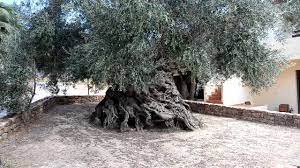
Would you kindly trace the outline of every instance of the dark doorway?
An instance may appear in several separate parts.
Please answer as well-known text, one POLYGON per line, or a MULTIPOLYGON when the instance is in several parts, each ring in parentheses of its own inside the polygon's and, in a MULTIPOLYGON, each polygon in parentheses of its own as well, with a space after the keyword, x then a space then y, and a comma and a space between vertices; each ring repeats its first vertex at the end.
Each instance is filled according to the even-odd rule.
POLYGON ((195 92, 195 96, 194 96, 196 100, 202 100, 203 102, 204 98, 204 90, 203 86, 201 82, 197 81, 196 83, 195 92))
POLYGON ((178 90, 184 99, 193 100, 204 100, 204 90, 202 85, 197 79, 193 79, 191 74, 192 73, 188 72, 184 75, 180 74, 173 76, 174 81, 178 90))
POLYGON ((297 96, 298 100, 298 112, 300 115, 299 110, 300 112, 300 70, 297 70, 296 73, 297 87, 297 92, 298 98, 297 96))
POLYGON ((195 97, 196 100, 200 100, 204 101, 204 89, 202 88, 200 89, 196 92, 195 97))
POLYGON ((190 79, 188 75, 180 75, 176 76, 173 76, 173 78, 177 88, 181 95, 183 99, 193 99, 192 95, 193 93, 191 89, 191 84, 192 84, 190 79))

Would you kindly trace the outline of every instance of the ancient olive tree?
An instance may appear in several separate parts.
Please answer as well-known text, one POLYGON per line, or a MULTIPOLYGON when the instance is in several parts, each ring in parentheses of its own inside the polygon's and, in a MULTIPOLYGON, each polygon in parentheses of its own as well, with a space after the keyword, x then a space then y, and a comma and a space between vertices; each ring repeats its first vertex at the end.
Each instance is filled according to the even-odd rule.
MULTIPOLYGON (((157 126, 166 127, 178 127, 191 130, 198 128, 200 123, 191 113, 183 98, 189 98, 193 93, 192 85, 188 88, 186 83, 192 83, 196 79, 204 84, 211 79, 228 79, 234 75, 241 78, 245 85, 252 87, 254 91, 270 86, 286 62, 278 52, 267 47, 264 42, 270 31, 280 35, 287 30, 283 25, 294 26, 297 22, 291 14, 299 10, 296 5, 297 1, 281 1, 277 3, 270 0, 189 0, 183 1, 167 0, 46 0, 34 11, 28 10, 23 12, 22 16, 30 16, 23 22, 27 38, 28 53, 33 56, 39 71, 43 72, 55 86, 58 80, 81 81, 86 79, 95 84, 101 84, 105 83, 111 86, 106 95, 105 99, 99 103, 91 117, 91 121, 107 128, 118 128, 123 131, 133 128, 141 129, 147 127, 157 126), (174 74, 181 77, 181 85, 178 91, 173 78, 174 74)), ((28 3, 32 1, 24 0, 28 3)))
POLYGON ((32 90, 30 86, 31 80, 33 76, 32 71, 30 57, 27 56, 25 51, 22 45, 22 40, 20 30, 18 27, 16 19, 15 20, 16 15, 13 9, 0 3, 0 110, 7 111, 10 113, 21 112, 30 104, 30 99, 32 95, 32 90))
POLYGON ((249 0, 193 0, 183 1, 165 0, 161 1, 155 0, 115 0, 111 1, 93 0, 83 0, 79 3, 79 11, 84 17, 84 23, 90 26, 84 31, 87 41, 72 50, 68 69, 74 80, 90 79, 95 83, 106 83, 111 86, 106 95, 105 99, 99 103, 90 120, 106 128, 119 128, 123 131, 133 127, 140 129, 153 126, 176 127, 192 130, 199 127, 200 123, 190 112, 189 106, 185 104, 173 80, 173 74, 185 75, 189 73, 191 78, 200 80, 204 84, 212 78, 227 79, 234 75, 241 78, 245 85, 252 87, 254 91, 270 86, 285 64, 285 60, 276 52, 266 46, 263 41, 271 30, 277 33, 283 32, 280 26, 284 18, 282 14, 286 14, 285 8, 271 1, 261 0, 257 1, 249 0))

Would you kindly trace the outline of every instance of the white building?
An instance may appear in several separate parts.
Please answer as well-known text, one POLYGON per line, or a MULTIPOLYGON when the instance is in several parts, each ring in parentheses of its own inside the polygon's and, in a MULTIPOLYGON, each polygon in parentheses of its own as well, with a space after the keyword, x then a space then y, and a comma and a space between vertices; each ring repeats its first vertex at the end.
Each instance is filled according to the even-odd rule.
POLYGON ((275 85, 268 89, 258 94, 252 94, 250 89, 248 87, 244 87, 240 79, 236 78, 233 78, 226 81, 220 87, 212 86, 208 85, 205 89, 204 101, 215 103, 221 103, 225 105, 234 106, 240 106, 246 102, 251 102, 251 106, 247 107, 260 108, 265 108, 269 110, 275 111, 279 111, 279 104, 288 104, 293 113, 300 113, 300 38, 292 38, 287 40, 287 42, 284 46, 280 46, 283 50, 284 54, 289 57, 291 66, 284 70, 278 78, 275 85))

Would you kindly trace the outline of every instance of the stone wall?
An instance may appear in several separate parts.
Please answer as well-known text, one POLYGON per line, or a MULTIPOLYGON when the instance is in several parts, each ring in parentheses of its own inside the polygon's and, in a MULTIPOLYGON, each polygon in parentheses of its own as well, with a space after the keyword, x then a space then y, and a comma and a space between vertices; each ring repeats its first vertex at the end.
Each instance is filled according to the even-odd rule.
MULTIPOLYGON (((300 115, 297 114, 283 113, 272 111, 255 110, 251 109, 219 105, 201 102, 193 101, 186 101, 194 112, 218 116, 228 117, 251 121, 259 122, 268 124, 277 125, 296 127, 300 128, 300 115)), ((29 111, 21 114, 17 114, 9 118, 4 119, 0 119, 0 140, 4 139, 11 133, 15 132, 20 128, 26 123, 31 122, 37 119, 41 114, 46 112, 53 107, 57 105, 62 105, 76 103, 80 103, 99 102, 105 97, 101 96, 57 96, 55 97, 49 97, 38 101, 32 104, 32 106, 29 111)))
POLYGON ((95 102, 99 102, 105 97, 103 96, 57 96, 55 97, 56 101, 56 104, 61 105, 77 103, 82 103, 95 102))
POLYGON ((21 114, 17 114, 9 118, 4 119, 0 119, 0 140, 5 139, 9 134, 14 132, 18 130, 20 128, 26 123, 31 122, 37 119, 40 115, 41 114, 46 112, 53 107, 57 105, 63 105, 65 104, 80 103, 99 102, 105 97, 101 96, 57 96, 55 97, 48 97, 33 103, 29 111, 21 114))
POLYGON ((258 122, 275 125, 280 125, 285 126, 296 127, 300 128, 300 115, 298 114, 285 113, 273 111, 263 110, 255 110, 247 108, 243 108, 228 106, 213 104, 203 102, 193 101, 186 101, 190 106, 192 111, 199 113, 212 115, 226 117, 235 118, 243 120, 258 122))

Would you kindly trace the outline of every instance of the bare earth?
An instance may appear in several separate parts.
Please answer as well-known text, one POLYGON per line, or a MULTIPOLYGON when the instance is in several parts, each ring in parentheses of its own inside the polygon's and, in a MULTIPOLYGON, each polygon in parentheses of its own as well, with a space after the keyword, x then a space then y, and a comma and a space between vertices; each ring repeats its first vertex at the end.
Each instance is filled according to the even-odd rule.
POLYGON ((72 105, 58 106, 46 114, 44 114, 40 120, 31 125, 26 129, 10 137, 9 140, 0 143, 0 157, 5 159, 12 167, 18 167, 22 168, 31 167, 56 168, 83 168, 118 167, 122 168, 133 167, 244 167, 295 167, 300 166, 300 129, 289 128, 248 122, 227 118, 202 115, 197 114, 196 116, 202 119, 205 125, 202 129, 193 132, 173 131, 169 130, 163 131, 154 130, 141 132, 120 133, 116 131, 100 129, 90 125, 87 118, 93 110, 95 105, 78 105, 72 105))

